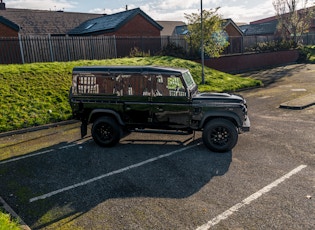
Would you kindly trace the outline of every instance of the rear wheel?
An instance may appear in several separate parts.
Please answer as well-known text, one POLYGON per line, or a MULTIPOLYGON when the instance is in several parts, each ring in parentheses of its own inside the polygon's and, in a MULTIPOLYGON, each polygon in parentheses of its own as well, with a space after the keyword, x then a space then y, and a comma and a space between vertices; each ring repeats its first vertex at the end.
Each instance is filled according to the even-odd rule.
POLYGON ((107 117, 99 117, 93 124, 91 132, 94 140, 98 145, 106 147, 110 147, 113 146, 119 142, 121 134, 121 130, 120 126, 113 118, 107 117))
POLYGON ((236 144, 238 140, 238 134, 236 126, 230 121, 226 119, 216 119, 209 121, 205 126, 202 135, 202 137, 203 141, 206 146, 206 147, 215 152, 226 152, 232 150, 232 149, 236 144))

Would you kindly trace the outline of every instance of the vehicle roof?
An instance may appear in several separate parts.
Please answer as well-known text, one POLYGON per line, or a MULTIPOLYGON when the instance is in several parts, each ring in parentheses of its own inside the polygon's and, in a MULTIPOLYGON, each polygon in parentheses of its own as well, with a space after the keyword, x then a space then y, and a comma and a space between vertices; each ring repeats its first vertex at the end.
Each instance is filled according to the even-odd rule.
POLYGON ((170 67, 152 66, 81 66, 79 67, 74 67, 73 70, 73 74, 84 73, 105 73, 103 72, 110 73, 145 73, 147 72, 161 74, 180 74, 188 71, 187 69, 181 68, 170 67))

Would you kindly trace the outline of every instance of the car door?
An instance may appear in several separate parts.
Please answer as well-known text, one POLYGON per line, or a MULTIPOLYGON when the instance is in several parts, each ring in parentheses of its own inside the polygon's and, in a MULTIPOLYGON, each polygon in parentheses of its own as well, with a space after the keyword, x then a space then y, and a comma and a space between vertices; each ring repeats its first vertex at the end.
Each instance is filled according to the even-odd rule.
POLYGON ((152 91, 153 89, 152 98, 152 122, 156 125, 160 126, 164 126, 172 128, 182 128, 189 127, 190 123, 190 119, 191 101, 188 96, 181 77, 169 74, 157 74, 151 76, 152 82, 152 91))
POLYGON ((151 104, 152 80, 150 76, 146 74, 136 73, 130 74, 124 74, 120 75, 121 79, 121 101, 123 102, 124 106, 123 120, 128 124, 135 125, 139 125, 143 124, 144 126, 152 121, 151 118, 151 104))

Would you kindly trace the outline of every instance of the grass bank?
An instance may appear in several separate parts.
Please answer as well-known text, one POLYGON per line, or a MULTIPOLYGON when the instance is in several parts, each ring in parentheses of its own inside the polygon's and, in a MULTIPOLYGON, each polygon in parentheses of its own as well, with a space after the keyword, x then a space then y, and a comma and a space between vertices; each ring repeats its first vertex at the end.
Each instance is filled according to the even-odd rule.
POLYGON ((71 112, 68 100, 68 95, 71 82, 71 74, 73 66, 96 65, 156 65, 188 68, 192 74, 201 91, 225 92, 238 90, 244 88, 261 85, 261 82, 250 78, 244 78, 237 75, 233 75, 214 70, 206 67, 205 70, 205 85, 200 85, 201 81, 201 65, 191 61, 170 57, 146 57, 142 58, 128 58, 86 61, 43 63, 38 63, 18 65, 0 65, 0 128, 0 132, 9 131, 34 126, 66 120, 71 118, 71 112))
POLYGON ((21 228, 19 226, 18 222, 15 220, 11 220, 11 219, 10 215, 4 212, 4 211, 0 209, 0 230, 20 230, 21 228))

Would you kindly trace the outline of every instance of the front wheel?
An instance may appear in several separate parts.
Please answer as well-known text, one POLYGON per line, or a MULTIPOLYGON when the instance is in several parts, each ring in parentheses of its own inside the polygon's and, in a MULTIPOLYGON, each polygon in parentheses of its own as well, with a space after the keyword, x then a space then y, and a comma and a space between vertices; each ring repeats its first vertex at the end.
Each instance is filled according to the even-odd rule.
POLYGON ((100 117, 100 118, 96 120, 93 124, 91 132, 94 140, 98 145, 105 147, 109 147, 113 146, 119 142, 121 134, 121 129, 118 123, 113 119, 109 117, 100 117))
POLYGON ((236 126, 230 121, 225 119, 216 119, 209 121, 205 126, 202 135, 202 137, 203 141, 207 148, 215 152, 226 152, 232 150, 232 149, 236 144, 238 140, 238 134, 236 126))

